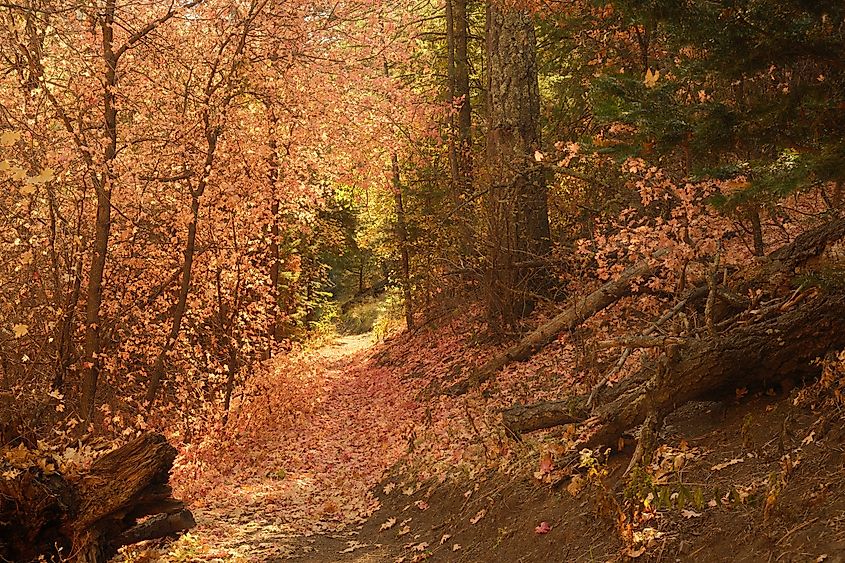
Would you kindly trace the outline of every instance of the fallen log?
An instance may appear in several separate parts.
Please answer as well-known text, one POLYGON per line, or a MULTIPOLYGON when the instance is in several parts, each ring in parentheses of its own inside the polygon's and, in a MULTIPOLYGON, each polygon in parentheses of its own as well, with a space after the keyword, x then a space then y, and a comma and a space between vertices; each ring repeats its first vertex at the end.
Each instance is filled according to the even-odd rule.
POLYGON ((460 395, 495 377, 496 373, 511 362, 524 361, 554 340, 561 332, 573 330, 585 321, 600 311, 614 303, 630 292, 632 283, 637 280, 650 277, 654 271, 656 259, 666 254, 667 250, 659 250, 651 258, 645 259, 628 268, 616 279, 606 283, 589 295, 576 298, 566 309, 546 323, 530 333, 513 346, 501 354, 493 358, 476 370, 468 379, 454 385, 446 391, 450 395, 460 395))
MULTIPOLYGON (((659 386, 631 385, 619 386, 610 401, 597 408, 594 414, 602 425, 598 432, 589 440, 588 446, 615 444, 620 435, 643 422, 652 410, 662 417, 689 401, 733 392, 738 388, 776 384, 786 379, 816 378, 822 369, 815 360, 831 351, 845 347, 845 295, 822 295, 804 302, 783 314, 754 324, 737 324, 720 334, 679 347, 664 357, 665 364, 657 369, 664 369, 659 386)), ((646 374, 641 373, 633 380, 641 382, 646 374)))
POLYGON ((588 416, 582 401, 570 400, 568 401, 555 401, 538 403, 526 406, 516 405, 506 410, 502 411, 503 423, 511 435, 518 438, 523 433, 562 425, 582 422, 588 416))
POLYGON ((785 379, 815 378, 822 368, 813 361, 828 352, 845 347, 845 295, 827 295, 808 300, 784 314, 753 324, 737 324, 715 337, 690 341, 684 346, 678 346, 663 359, 664 365, 646 367, 619 382, 609 393, 605 403, 591 412, 587 406, 588 394, 562 401, 544 402, 526 406, 518 405, 502 411, 503 423, 511 433, 517 434, 585 421, 592 416, 602 427, 589 441, 588 446, 615 444, 618 437, 643 422, 653 408, 662 416, 689 401, 733 393, 737 388, 776 384, 785 379), (660 385, 652 388, 646 385, 654 376, 657 369, 665 370, 660 385))
POLYGON ((181 501, 174 499, 168 481, 176 451, 160 434, 145 434, 96 460, 86 472, 74 478, 66 477, 55 471, 56 462, 39 453, 19 448, 7 449, 4 461, 4 476, 0 481, 0 557, 9 561, 57 560, 81 563, 104 563, 113 557, 120 546, 178 533, 194 526, 193 517, 181 501))
MULTIPOLYGON (((746 386, 758 385, 784 378, 815 377, 820 369, 812 361, 834 349, 845 347, 845 298, 841 292, 811 297, 812 291, 797 292, 790 298, 777 299, 774 306, 749 312, 749 316, 730 320, 717 334, 683 342, 670 340, 670 350, 663 354, 657 366, 647 366, 616 384, 602 406, 590 410, 589 394, 563 401, 515 406, 502 412, 504 425, 513 433, 528 432, 586 420, 589 415, 603 425, 587 445, 612 444, 626 431, 640 424, 653 412, 659 418, 688 401, 746 386), (651 385, 658 369, 663 370, 658 386, 651 385)), ((747 288, 764 288, 770 294, 782 293, 797 273, 842 266, 842 242, 845 237, 845 219, 836 219, 800 235, 791 243, 771 253, 745 282, 747 288)))

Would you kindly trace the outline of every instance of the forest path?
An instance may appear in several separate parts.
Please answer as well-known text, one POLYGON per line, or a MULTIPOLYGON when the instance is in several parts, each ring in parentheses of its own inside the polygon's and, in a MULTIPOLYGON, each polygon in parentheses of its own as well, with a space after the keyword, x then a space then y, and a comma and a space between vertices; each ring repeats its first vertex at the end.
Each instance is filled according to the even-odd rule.
POLYGON ((419 416, 417 405, 407 399, 407 391, 392 371, 377 365, 372 358, 374 339, 368 334, 341 337, 298 358, 280 361, 272 384, 290 394, 267 407, 278 414, 260 419, 261 429, 258 439, 254 432, 219 451, 212 470, 202 476, 213 483, 206 491, 192 495, 191 507, 199 526, 168 549, 169 561, 278 561, 304 558, 311 561, 358 560, 358 553, 344 555, 339 552, 354 544, 354 528, 365 521, 378 505, 369 492, 406 450, 408 429, 419 416))

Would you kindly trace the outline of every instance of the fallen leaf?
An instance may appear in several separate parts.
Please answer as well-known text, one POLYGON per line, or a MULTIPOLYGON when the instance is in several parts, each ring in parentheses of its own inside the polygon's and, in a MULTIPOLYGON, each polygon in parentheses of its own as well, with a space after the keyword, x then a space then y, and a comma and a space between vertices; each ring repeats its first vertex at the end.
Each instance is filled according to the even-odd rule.
POLYGON ((442 545, 449 539, 452 537, 451 534, 444 534, 441 539, 439 543, 442 545))
POLYGON ((380 527, 380 531, 388 530, 389 529, 393 527, 396 523, 397 520, 394 516, 383 523, 380 527))
POLYGON ((463 548, 462 547, 460 544, 454 543, 452 547, 452 551, 455 552, 463 548))
POLYGON ((702 514, 691 510, 685 509, 680 512, 683 517, 688 519, 702 516, 702 514))
POLYGON ((350 546, 338 553, 350 553, 358 549, 369 546, 369 544, 362 543, 355 541, 350 541, 346 543, 350 546))
POLYGON ((544 521, 543 521, 536 527, 535 528, 535 533, 540 534, 546 534, 550 532, 551 531, 551 527, 548 522, 544 521))
POLYGON ((734 459, 715 465, 711 467, 711 471, 719 471, 724 469, 730 466, 743 462, 745 460, 742 458, 734 458, 734 459))
POLYGON ((478 511, 474 517, 470 519, 471 524, 475 524, 479 521, 484 517, 486 513, 486 509, 482 509, 478 511))

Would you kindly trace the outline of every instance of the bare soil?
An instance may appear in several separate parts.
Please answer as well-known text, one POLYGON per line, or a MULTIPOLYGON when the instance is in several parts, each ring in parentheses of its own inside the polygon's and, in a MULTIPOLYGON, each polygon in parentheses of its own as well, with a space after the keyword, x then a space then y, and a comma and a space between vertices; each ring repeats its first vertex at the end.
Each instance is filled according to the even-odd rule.
MULTIPOLYGON (((316 537, 303 540, 292 558, 305 562, 449 561, 458 563, 483 562, 564 562, 621 561, 636 558, 642 561, 810 561, 845 562, 845 429, 841 412, 815 412, 808 406, 794 406, 796 394, 776 396, 771 392, 725 403, 690 403, 666 420, 660 443, 694 452, 686 464, 657 487, 699 499, 700 507, 693 500, 655 508, 649 520, 634 529, 650 528, 655 539, 638 545, 647 548, 641 553, 624 542, 619 530, 614 501, 623 508, 639 501, 624 490, 630 481, 622 478, 630 454, 611 457, 603 487, 592 483, 573 496, 567 491, 568 479, 554 485, 543 484, 529 475, 509 476, 492 473, 475 482, 426 483, 411 495, 401 491, 412 483, 402 483, 388 495, 379 489, 380 510, 359 530, 334 537, 316 537), (548 534, 538 534, 534 529, 545 520, 552 528, 548 534), (379 530, 392 517, 398 521, 388 530, 379 530), (474 524, 470 521, 482 510, 486 513, 474 524), (418 500, 428 504, 427 510, 419 510, 418 500), (400 536, 406 518, 408 531, 400 536)), ((403 477, 397 472, 384 483, 400 482, 403 477)))

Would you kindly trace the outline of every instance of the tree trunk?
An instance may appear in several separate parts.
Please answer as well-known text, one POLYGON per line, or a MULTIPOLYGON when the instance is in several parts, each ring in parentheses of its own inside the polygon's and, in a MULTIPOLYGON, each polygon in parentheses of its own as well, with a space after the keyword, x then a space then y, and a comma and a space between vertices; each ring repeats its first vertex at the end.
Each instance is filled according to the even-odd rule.
POLYGON ((466 0, 447 0, 446 6, 449 94, 450 101, 454 104, 456 111, 450 118, 451 130, 449 146, 450 167, 454 192, 458 199, 470 195, 471 179, 470 139, 471 117, 468 53, 468 28, 466 0))
POLYGON ((407 229, 400 177, 400 173, 397 155, 395 153, 391 156, 392 172, 392 186, 394 193, 397 225, 396 230, 397 241, 399 248, 400 256, 404 308, 407 330, 415 329, 413 314, 413 307, 411 287, 410 262, 407 229))
POLYGON ((181 330, 181 323, 187 308, 187 299, 191 288, 192 267, 195 254, 197 227, 200 205, 200 200, 206 188, 214 159, 218 136, 218 130, 209 126, 207 113, 205 117, 207 147, 203 169, 196 189, 191 188, 191 221, 188 225, 188 234, 183 256, 183 264, 179 296, 174 309, 170 331, 167 340, 158 355, 154 363, 146 395, 146 400, 151 406, 155 399, 165 374, 165 360, 175 346, 181 330))
MULTIPOLYGON (((396 236, 399 249, 405 318, 407 331, 415 328, 413 315, 409 247, 405 211, 403 199, 399 165, 397 152, 392 152, 391 157, 391 166, 392 188, 394 196, 396 219, 396 236)), ((389 68, 386 58, 383 63, 384 76, 389 78, 389 68)))
POLYGON ((486 282, 488 319, 494 331, 510 325, 533 308, 533 300, 529 295, 543 285, 544 277, 539 269, 518 267, 517 264, 547 256, 551 250, 546 187, 542 171, 528 165, 540 146, 539 108, 540 104, 536 57, 536 43, 532 15, 527 11, 501 7, 491 0, 487 7, 488 107, 487 168, 489 191, 487 197, 488 233, 488 258, 486 282))
POLYGON ((86 429, 93 416, 99 369, 101 345, 100 334, 100 310, 103 294, 103 281, 108 249, 111 221, 111 199, 114 177, 113 165, 117 152, 117 110, 115 104, 116 100, 118 55, 114 51, 113 29, 115 14, 115 0, 106 0, 105 7, 101 22, 103 56, 105 67, 103 86, 103 115, 106 140, 100 177, 92 172, 94 186, 96 191, 97 203, 93 255, 89 272, 86 299, 86 320, 81 392, 81 413, 84 420, 82 430, 86 429))
POLYGON ((57 473, 46 475, 36 467, 21 470, 15 478, 0 480, 0 518, 5 524, 0 525, 0 557, 8 561, 29 561, 43 557, 46 561, 58 556, 61 548, 61 560, 82 563, 106 563, 121 546, 161 537, 191 528, 194 524, 193 517, 180 501, 172 498, 168 481, 176 451, 160 434, 146 434, 98 459, 87 472, 72 481, 57 473), (136 526, 137 521, 147 516, 154 517, 136 526))
POLYGON ((282 338, 280 329, 281 309, 279 301, 279 287, 281 263, 280 242, 280 228, 279 221, 280 203, 277 191, 280 174, 280 166, 276 136, 278 132, 278 119, 272 106, 268 104, 268 111, 270 122, 268 135, 269 163, 268 181, 272 197, 271 207, 270 246, 270 257, 271 261, 269 274, 270 282, 270 294, 272 301, 272 315, 268 332, 268 344, 266 356, 269 358, 272 354, 273 342, 280 342, 282 338))

